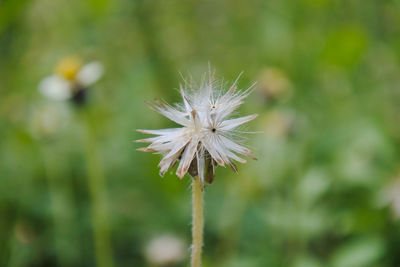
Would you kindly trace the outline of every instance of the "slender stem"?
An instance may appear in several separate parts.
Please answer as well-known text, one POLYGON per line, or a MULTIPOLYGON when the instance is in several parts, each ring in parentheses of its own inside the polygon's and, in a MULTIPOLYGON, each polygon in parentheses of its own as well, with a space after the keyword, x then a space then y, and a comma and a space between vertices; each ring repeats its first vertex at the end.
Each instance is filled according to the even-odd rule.
POLYGON ((88 177, 88 186, 91 202, 91 208, 94 237, 94 245, 96 261, 96 266, 101 267, 114 267, 111 243, 111 238, 109 230, 109 225, 108 221, 109 213, 107 202, 106 179, 103 167, 104 164, 101 158, 100 152, 98 151, 97 146, 96 139, 92 132, 90 125, 88 125, 86 134, 85 149, 88 177))
POLYGON ((203 188, 199 178, 195 177, 192 184, 192 244, 191 267, 201 267, 201 258, 203 242, 203 229, 204 225, 203 210, 203 188))
POLYGON ((62 174, 63 168, 62 164, 65 160, 63 157, 56 144, 42 144, 42 152, 44 160, 44 164, 50 198, 50 206, 53 219, 53 234, 54 242, 58 263, 61 266, 72 266, 79 256, 77 252, 71 252, 67 251, 67 248, 73 246, 77 241, 73 230, 75 220, 74 215, 74 208, 72 204, 69 180, 64 178, 62 174))

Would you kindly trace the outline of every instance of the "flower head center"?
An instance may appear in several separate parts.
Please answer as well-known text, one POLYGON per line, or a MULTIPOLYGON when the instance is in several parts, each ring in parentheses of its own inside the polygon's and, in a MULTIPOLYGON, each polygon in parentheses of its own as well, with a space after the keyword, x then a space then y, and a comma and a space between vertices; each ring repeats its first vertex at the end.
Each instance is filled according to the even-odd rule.
POLYGON ((79 58, 69 56, 64 58, 63 58, 58 64, 55 71, 59 75, 65 79, 70 81, 74 81, 82 65, 82 64, 79 58))

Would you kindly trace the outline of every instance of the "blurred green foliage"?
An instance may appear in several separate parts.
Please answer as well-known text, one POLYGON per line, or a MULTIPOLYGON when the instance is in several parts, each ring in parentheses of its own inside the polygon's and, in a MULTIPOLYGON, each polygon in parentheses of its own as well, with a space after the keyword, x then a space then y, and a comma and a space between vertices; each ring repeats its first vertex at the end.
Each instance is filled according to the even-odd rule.
MULTIPOLYGON (((233 81, 241 70, 245 71, 239 85, 244 89, 256 80, 260 83, 241 110, 244 114, 259 113, 260 117, 248 127, 258 133, 249 135, 248 142, 260 160, 239 166, 239 175, 219 167, 215 182, 206 188, 206 216, 204 266, 291 266, 295 267, 340 266, 400 266, 400 187, 399 183, 400 139, 400 3, 394 0, 371 1, 351 0, 259 0, 239 1, 73 0, 69 1, 51 0, 0 0, 0 266, 152 266, 145 254, 146 246, 152 238, 168 233, 190 244, 190 177, 179 180, 172 172, 160 179, 157 167, 160 156, 136 152, 138 145, 130 142, 141 137, 134 129, 172 127, 172 123, 149 110, 143 102, 158 97, 171 102, 179 100, 176 89, 182 81, 179 72, 199 78, 209 62, 226 81, 233 81), (79 107, 67 102, 50 102, 36 90, 41 79, 51 74, 59 59, 69 55, 77 55, 84 61, 100 60, 106 68, 104 77, 90 89, 90 98, 87 106, 79 107), (57 116, 54 128, 49 129, 39 124, 42 113, 57 116)), ((187 260, 176 266, 187 266, 187 260)))

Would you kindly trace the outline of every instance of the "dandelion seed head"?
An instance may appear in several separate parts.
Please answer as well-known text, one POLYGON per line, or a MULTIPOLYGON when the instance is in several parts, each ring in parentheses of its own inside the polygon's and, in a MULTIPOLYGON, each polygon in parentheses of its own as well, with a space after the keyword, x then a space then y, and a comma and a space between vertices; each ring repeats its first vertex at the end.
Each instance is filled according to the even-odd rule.
POLYGON ((246 163, 246 160, 239 156, 244 156, 255 159, 250 150, 241 144, 241 134, 238 128, 242 125, 256 118, 258 114, 233 118, 234 113, 251 91, 251 88, 242 91, 237 89, 237 80, 226 90, 223 82, 215 81, 211 73, 207 79, 203 78, 202 82, 197 86, 192 83, 180 87, 180 94, 182 98, 182 103, 172 106, 161 100, 155 100, 155 103, 147 103, 151 108, 183 127, 157 130, 137 130, 143 133, 155 135, 155 137, 137 140, 137 142, 151 143, 146 147, 138 150, 148 152, 154 152, 164 155, 159 164, 161 176, 180 161, 175 174, 182 179, 187 172, 192 176, 199 176, 202 181, 212 182, 216 165, 224 166, 228 164, 234 171, 238 171, 234 162, 246 163))

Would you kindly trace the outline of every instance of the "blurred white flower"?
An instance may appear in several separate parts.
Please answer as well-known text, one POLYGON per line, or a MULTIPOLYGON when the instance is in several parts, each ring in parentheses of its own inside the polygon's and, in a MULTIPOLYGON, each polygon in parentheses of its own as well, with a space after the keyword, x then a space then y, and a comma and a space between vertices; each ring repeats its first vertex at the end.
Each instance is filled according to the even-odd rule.
POLYGON ((103 65, 99 62, 95 61, 87 64, 83 66, 77 74, 77 82, 82 86, 87 87, 98 81, 101 77, 104 71, 103 65))
POLYGON ((158 136, 136 141, 152 143, 147 147, 138 150, 148 152, 156 152, 162 154, 163 158, 159 164, 161 176, 180 160, 176 173, 181 179, 188 171, 191 176, 199 176, 202 181, 212 182, 214 175, 214 169, 217 164, 223 166, 227 163, 234 171, 238 171, 232 160, 245 163, 245 159, 240 158, 237 154, 246 156, 255 159, 250 150, 240 144, 238 140, 242 132, 236 130, 239 126, 256 118, 257 114, 236 118, 229 118, 232 114, 243 102, 250 92, 250 88, 244 91, 237 91, 237 79, 226 93, 221 90, 223 84, 218 85, 210 74, 210 79, 202 82, 198 90, 194 90, 192 85, 188 91, 180 88, 183 104, 173 107, 160 100, 156 100, 157 105, 148 103, 151 108, 183 127, 158 130, 137 130, 143 133, 156 135, 158 136))
POLYGON ((94 61, 82 66, 82 65, 79 59, 74 57, 66 57, 60 61, 56 69, 56 73, 43 79, 39 84, 39 90, 43 95, 52 100, 56 100, 57 101, 71 99, 78 97, 90 86, 100 79, 104 72, 104 67, 100 62, 94 61))
POLYGON ((164 235, 153 239, 150 241, 145 250, 145 256, 149 263, 159 266, 165 266, 179 263, 185 259, 186 254, 185 243, 180 239, 172 235, 164 235))
POLYGON ((47 97, 53 100, 64 100, 69 99, 72 95, 72 88, 71 83, 60 76, 56 75, 52 75, 52 76, 47 77, 42 80, 39 85, 39 89, 42 94, 47 97))

